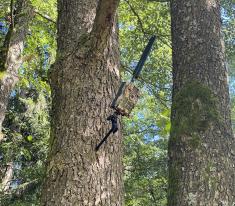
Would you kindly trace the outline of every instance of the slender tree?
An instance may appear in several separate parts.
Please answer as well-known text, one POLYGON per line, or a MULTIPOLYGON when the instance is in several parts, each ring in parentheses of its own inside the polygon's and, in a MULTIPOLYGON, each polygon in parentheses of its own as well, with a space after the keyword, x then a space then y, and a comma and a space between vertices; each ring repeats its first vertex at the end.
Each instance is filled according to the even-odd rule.
POLYGON ((28 26, 33 17, 33 10, 28 0, 17 0, 15 4, 13 0, 11 0, 11 11, 6 17, 9 25, 10 25, 3 44, 0 50, 0 142, 3 138, 2 129, 2 124, 4 119, 10 93, 18 81, 18 70, 22 63, 23 59, 22 57, 25 39, 28 32, 28 26))
POLYGON ((51 142, 50 152, 48 162, 45 181, 42 193, 42 205, 72 205, 84 205, 82 206, 94 205, 117 206, 122 205, 123 200, 122 195, 122 155, 121 136, 120 132, 115 133, 108 141, 97 153, 94 147, 110 128, 111 125, 107 122, 107 118, 112 112, 109 107, 119 83, 119 76, 118 72, 119 62, 119 57, 116 20, 115 16, 118 4, 118 0, 102 0, 98 1, 94 0, 58 0, 58 40, 57 59, 51 70, 50 76, 51 80, 53 104, 52 105, 52 119, 51 142))
POLYGON ((173 52, 173 89, 172 122, 171 135, 169 143, 169 187, 168 206, 205 205, 212 206, 216 205, 227 206, 231 206, 235 204, 235 172, 234 161, 235 149, 234 144, 235 140, 231 129, 230 108, 226 66, 225 61, 223 43, 221 33, 220 4, 220 0, 193 0, 183 1, 171 0, 173 52))
POLYGON ((9 190, 10 186, 13 176, 13 162, 9 162, 6 169, 5 174, 1 181, 0 194, 5 192, 5 191, 9 190))

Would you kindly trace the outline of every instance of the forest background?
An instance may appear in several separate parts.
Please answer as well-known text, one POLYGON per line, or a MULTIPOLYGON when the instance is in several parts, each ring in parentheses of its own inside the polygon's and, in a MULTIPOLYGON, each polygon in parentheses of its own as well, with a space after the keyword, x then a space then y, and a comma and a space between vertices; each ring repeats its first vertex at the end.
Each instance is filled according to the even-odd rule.
MULTIPOLYGON (((124 162, 125 178, 125 206, 132 206, 142 205, 149 206, 166 206, 167 180, 167 146, 170 128, 170 118, 172 75, 172 59, 170 18, 169 3, 152 0, 122 0, 119 6, 118 15, 119 37, 120 45, 122 78, 125 80, 130 78, 132 72, 149 37, 154 33, 157 37, 157 41, 141 75, 138 85, 141 89, 142 95, 131 117, 123 119, 123 127, 125 150, 124 162)), ((48 78, 48 71, 55 60, 56 48, 56 19, 57 13, 55 0, 31 0, 34 11, 34 18, 30 24, 24 48, 24 62, 19 71, 20 80, 11 94, 3 129, 5 136, 0 145, 0 178, 3 182, 6 174, 10 174, 7 185, 1 186, 0 197, 1 204, 15 206, 39 205, 39 197, 41 185, 45 170, 45 162, 48 148, 50 132, 50 118, 51 96, 48 78)), ((222 4, 222 13, 223 33, 226 47, 227 65, 229 72, 232 113, 232 122, 235 127, 235 48, 235 0, 224 0, 222 4)), ((2 46, 9 27, 9 16, 11 0, 0 0, 0 46, 2 46)))

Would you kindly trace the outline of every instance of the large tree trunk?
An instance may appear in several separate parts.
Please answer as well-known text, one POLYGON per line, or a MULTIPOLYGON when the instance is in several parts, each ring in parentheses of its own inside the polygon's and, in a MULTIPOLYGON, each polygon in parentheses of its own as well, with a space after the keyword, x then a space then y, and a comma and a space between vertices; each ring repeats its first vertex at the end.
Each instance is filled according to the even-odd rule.
POLYGON ((119 76, 118 72, 119 62, 119 55, 117 37, 117 31, 115 15, 118 4, 118 0, 58 0, 58 45, 57 58, 56 62, 52 68, 50 76, 51 80, 53 104, 52 105, 52 121, 51 144, 46 177, 42 193, 42 205, 53 206, 51 205, 70 206, 78 205, 85 206, 93 205, 106 206, 121 206, 123 202, 122 163, 122 154, 121 135, 119 131, 109 138, 107 143, 97 152, 94 150, 96 145, 111 127, 106 119, 112 112, 109 107, 119 83, 119 76))
POLYGON ((168 205, 171 206, 214 206, 218 205, 225 206, 231 206, 235 204, 235 172, 234 161, 235 149, 234 144, 235 140, 232 133, 230 114, 230 106, 228 89, 227 74, 224 53, 223 43, 221 33, 220 5, 218 0, 189 0, 185 1, 173 0, 171 2, 172 26, 173 50, 173 94, 172 117, 172 124, 171 135, 169 143, 169 188, 168 205))
POLYGON ((2 124, 4 119, 10 93, 18 81, 18 70, 22 63, 22 55, 24 46, 24 42, 28 31, 28 25, 30 21, 33 17, 33 10, 28 0, 17 0, 16 5, 16 11, 13 10, 13 0, 12 3, 12 12, 9 17, 10 25, 8 32, 5 39, 4 44, 0 50, 0 142, 3 138, 2 129, 2 124))

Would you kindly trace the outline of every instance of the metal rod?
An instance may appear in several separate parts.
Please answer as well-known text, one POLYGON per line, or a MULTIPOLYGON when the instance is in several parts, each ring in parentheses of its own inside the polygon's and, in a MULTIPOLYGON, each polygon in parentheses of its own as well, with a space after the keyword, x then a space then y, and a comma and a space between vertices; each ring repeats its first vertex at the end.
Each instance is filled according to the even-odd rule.
POLYGON ((156 38, 155 34, 154 36, 153 36, 150 38, 148 43, 144 50, 138 63, 133 73, 133 78, 132 76, 131 82, 135 82, 133 81, 138 78, 143 67, 145 62, 146 61, 148 56, 149 56, 151 49, 156 38))
POLYGON ((96 147, 95 149, 97 152, 102 145, 107 139, 113 131, 113 128, 111 128, 104 138, 100 141, 100 142, 96 147))
POLYGON ((113 134, 116 133, 118 130, 118 115, 119 115, 116 111, 115 113, 111 115, 107 118, 107 120, 111 121, 112 125, 111 129, 109 131, 105 136, 96 147, 95 149, 97 152, 102 145, 107 139, 110 135, 112 132, 113 134))

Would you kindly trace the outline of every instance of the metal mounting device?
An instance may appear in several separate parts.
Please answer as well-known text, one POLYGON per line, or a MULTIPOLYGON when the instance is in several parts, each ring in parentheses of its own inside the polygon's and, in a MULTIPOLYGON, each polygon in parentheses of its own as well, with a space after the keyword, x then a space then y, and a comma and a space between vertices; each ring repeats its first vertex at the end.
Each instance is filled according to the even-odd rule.
POLYGON ((138 63, 133 73, 133 74, 132 78, 130 82, 122 82, 116 95, 112 103, 111 104, 111 108, 115 110, 113 114, 108 117, 107 120, 111 121, 112 125, 111 129, 109 131, 96 147, 95 149, 97 152, 102 145, 107 139, 110 135, 111 133, 115 134, 118 130, 118 117, 119 115, 128 117, 135 106, 137 102, 140 95, 139 89, 134 85, 134 81, 138 78, 146 60, 149 55, 154 42, 156 38, 156 36, 155 35, 150 38, 148 43, 144 50, 138 63))

